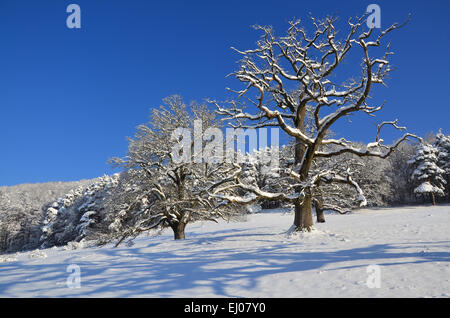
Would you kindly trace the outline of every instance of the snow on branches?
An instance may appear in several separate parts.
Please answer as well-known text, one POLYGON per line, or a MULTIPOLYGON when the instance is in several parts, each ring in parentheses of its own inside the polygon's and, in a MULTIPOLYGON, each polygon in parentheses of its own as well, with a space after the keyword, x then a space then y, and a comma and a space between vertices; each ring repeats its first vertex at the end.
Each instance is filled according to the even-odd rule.
MULTIPOLYGON (((445 151, 440 152, 436 144, 430 145, 432 144, 421 143, 418 147, 414 156, 408 163, 416 168, 411 175, 411 180, 418 185, 414 190, 414 193, 422 196, 429 195, 431 199, 432 205, 436 204, 435 196, 445 196, 445 186, 447 182, 445 178, 446 171, 439 166, 439 164, 445 165, 446 160, 442 160, 445 156, 445 151)), ((441 143, 443 141, 445 136, 441 135, 438 139, 441 143)))
POLYGON ((169 227, 173 230, 175 239, 185 239, 184 231, 187 224, 197 220, 209 220, 213 221, 218 218, 229 218, 240 213, 241 209, 230 206, 221 206, 220 199, 212 198, 209 194, 214 188, 227 181, 239 167, 229 163, 202 160, 197 147, 203 148, 212 140, 191 133, 196 129, 195 124, 202 123, 201 131, 220 127, 220 122, 216 118, 216 114, 205 106, 194 102, 187 106, 180 96, 174 95, 164 99, 164 105, 157 109, 153 109, 149 123, 138 126, 135 138, 129 138, 129 149, 126 158, 112 158, 112 163, 125 169, 131 177, 124 185, 124 190, 116 196, 115 201, 110 204, 116 210, 114 215, 119 219, 111 222, 117 229, 118 245, 126 238, 132 238, 140 233, 159 228, 169 227), (173 138, 180 129, 186 133, 180 138, 173 138))
MULTIPOLYGON (((234 77, 244 85, 240 90, 229 90, 237 94, 237 99, 223 104, 212 100, 223 120, 231 121, 231 126, 245 128, 278 127, 295 141, 295 163, 292 168, 283 172, 292 179, 289 183, 291 189, 295 189, 294 194, 288 196, 286 191, 270 193, 254 186, 248 186, 238 180, 235 185, 265 199, 282 199, 296 203, 296 214, 294 222, 298 230, 310 230, 313 224, 311 215, 315 187, 321 182, 346 183, 354 187, 362 204, 366 203, 359 186, 354 182, 349 171, 340 174, 332 170, 316 171, 312 168, 316 160, 320 158, 330 159, 345 154, 350 154, 360 157, 376 157, 386 159, 402 142, 415 135, 406 133, 391 145, 385 145, 380 135, 383 127, 389 125, 398 130, 404 130, 405 127, 398 126, 398 120, 383 122, 378 126, 374 142, 362 147, 355 147, 353 143, 344 139, 332 139, 328 137, 330 128, 341 119, 358 112, 373 116, 385 105, 370 105, 369 101, 371 89, 378 85, 386 85, 385 81, 392 69, 389 58, 392 54, 389 43, 382 54, 378 56, 372 56, 372 48, 379 52, 384 38, 391 32, 403 26, 396 23, 381 32, 374 29, 364 30, 366 14, 355 21, 348 20, 348 29, 344 33, 336 29, 336 18, 329 17, 322 20, 310 17, 313 32, 308 32, 299 19, 290 21, 286 34, 278 37, 271 26, 254 26, 262 34, 254 49, 246 50, 233 49, 241 56, 240 67, 230 75, 234 77), (343 82, 337 82, 345 58, 349 55, 350 51, 361 54, 361 66, 358 74, 343 82)), ((240 201, 235 197, 229 197, 230 201, 240 201)))
POLYGON ((435 146, 438 150, 438 164, 440 168, 444 170, 444 175, 446 182, 447 195, 450 196, 450 135, 446 135, 440 130, 436 136, 435 146))

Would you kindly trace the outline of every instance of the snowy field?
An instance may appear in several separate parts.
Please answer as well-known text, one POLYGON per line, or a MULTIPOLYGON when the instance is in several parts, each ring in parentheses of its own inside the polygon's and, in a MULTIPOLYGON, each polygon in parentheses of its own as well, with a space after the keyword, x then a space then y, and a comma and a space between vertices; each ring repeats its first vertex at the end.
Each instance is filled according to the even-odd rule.
POLYGON ((156 237, 140 237, 134 246, 75 249, 59 248, 0 256, 0 297, 283 297, 450 297, 450 205, 435 207, 413 207, 390 209, 366 209, 347 215, 327 215, 327 224, 317 224, 315 232, 293 236, 287 233, 293 219, 291 214, 281 211, 270 211, 248 216, 247 222, 196 223, 186 227, 187 240, 174 242, 169 230, 156 237), (78 265, 80 270, 80 288, 69 288, 66 282, 76 282, 73 278, 76 272, 69 271, 78 265), (372 271, 367 271, 369 265, 378 265, 379 275, 372 271), (372 283, 379 282, 379 288, 372 283))

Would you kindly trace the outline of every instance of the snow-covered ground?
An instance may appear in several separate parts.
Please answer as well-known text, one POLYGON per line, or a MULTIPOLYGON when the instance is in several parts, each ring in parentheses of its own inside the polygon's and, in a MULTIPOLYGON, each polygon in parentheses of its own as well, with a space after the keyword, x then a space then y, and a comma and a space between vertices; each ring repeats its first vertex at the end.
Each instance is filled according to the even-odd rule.
POLYGON ((187 227, 187 240, 173 242, 170 230, 157 237, 141 237, 131 246, 75 249, 59 248, 0 256, 0 297, 246 297, 450 297, 450 205, 436 207, 411 207, 391 209, 365 209, 349 215, 327 215, 327 223, 315 225, 317 230, 311 233, 291 236, 287 233, 293 218, 291 214, 280 211, 270 211, 248 216, 247 222, 196 223, 187 227), (76 268, 80 269, 80 288, 72 288, 77 286, 76 268), (374 264, 380 267, 367 267, 374 264))

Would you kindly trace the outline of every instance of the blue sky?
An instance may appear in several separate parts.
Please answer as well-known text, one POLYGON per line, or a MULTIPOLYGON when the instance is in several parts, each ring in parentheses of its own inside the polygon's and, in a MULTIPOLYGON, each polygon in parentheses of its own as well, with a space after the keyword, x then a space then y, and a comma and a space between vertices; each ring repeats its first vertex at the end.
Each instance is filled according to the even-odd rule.
MULTIPOLYGON (((294 17, 307 19, 309 12, 318 17, 335 14, 345 21, 348 17, 360 15, 371 2, 380 5, 382 28, 396 21, 404 21, 411 12, 412 22, 390 36, 391 48, 396 54, 391 60, 397 71, 392 73, 388 88, 375 91, 374 101, 386 100, 387 104, 375 119, 354 120, 351 124, 344 121, 334 129, 338 135, 363 141, 372 141, 377 121, 397 119, 412 132, 421 135, 443 128, 448 134, 450 113, 447 95, 450 91, 450 29, 448 25, 450 6, 449 1, 332 1, 326 0, 304 1, 243 1, 223 1, 53 0, 0 0, 0 185, 54 181, 65 181, 96 177, 114 172, 106 162, 110 157, 126 155, 127 145, 126 136, 132 136, 137 125, 148 121, 149 109, 161 105, 161 99, 172 94, 181 94, 186 101, 208 98, 222 99, 227 96, 225 87, 239 84, 224 77, 237 67, 238 56, 229 48, 251 49, 260 35, 249 26, 256 24, 271 25, 281 34, 286 28, 286 21, 294 17), (66 6, 76 2, 81 8, 81 29, 67 29, 66 24, 66 6)), ((388 129, 385 140, 390 141, 398 135, 388 129)))

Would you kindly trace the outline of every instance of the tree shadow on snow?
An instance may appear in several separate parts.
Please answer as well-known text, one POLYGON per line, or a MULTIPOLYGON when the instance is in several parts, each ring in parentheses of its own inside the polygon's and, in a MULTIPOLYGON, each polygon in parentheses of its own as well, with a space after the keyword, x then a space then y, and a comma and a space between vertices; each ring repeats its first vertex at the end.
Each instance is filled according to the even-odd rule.
MULTIPOLYGON (((22 273, 21 276, 12 276, 9 282, 0 284, 0 296, 4 297, 15 293, 14 288, 22 289, 36 296, 46 296, 45 286, 53 283, 54 294, 63 297, 92 296, 107 297, 174 297, 190 297, 189 290, 203 287, 210 292, 211 296, 236 297, 243 296, 234 294, 230 291, 235 287, 244 288, 248 291, 258 287, 259 280, 273 274, 302 272, 326 267, 326 271, 363 267, 375 263, 382 266, 393 266, 434 262, 450 262, 450 252, 418 252, 424 246, 431 247, 443 244, 448 246, 450 242, 431 242, 388 244, 379 244, 358 248, 342 249, 334 251, 309 251, 292 252, 293 245, 302 243, 298 241, 285 243, 271 241, 271 246, 245 248, 246 235, 234 232, 210 239, 195 238, 184 241, 175 249, 172 244, 170 250, 152 252, 153 247, 164 242, 151 246, 135 248, 107 248, 95 250, 95 258, 91 262, 75 256, 65 260, 63 264, 24 264, 17 262, 0 264, 0 272, 4 275, 22 273), (65 267, 70 264, 78 264, 81 269, 81 289, 68 289, 65 284, 68 274, 65 267), (220 247, 220 241, 231 239, 242 239, 241 249, 220 247), (208 247, 194 251, 187 250, 184 244, 197 244, 203 242, 211 243, 208 247), (406 252, 405 249, 412 248, 415 252, 406 252)), ((264 240, 266 235, 260 233, 258 239, 264 240)), ((253 240, 259 235, 255 233, 253 240)))

